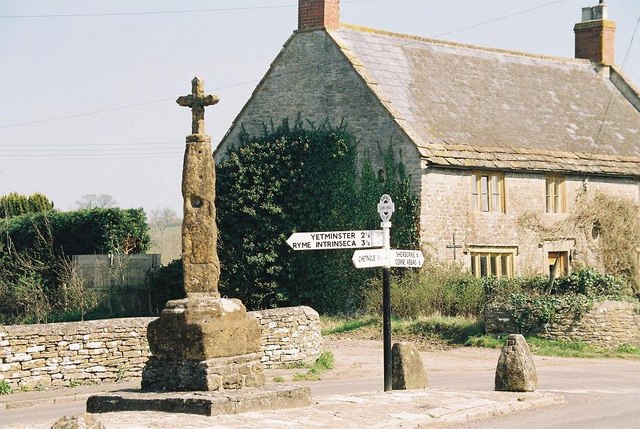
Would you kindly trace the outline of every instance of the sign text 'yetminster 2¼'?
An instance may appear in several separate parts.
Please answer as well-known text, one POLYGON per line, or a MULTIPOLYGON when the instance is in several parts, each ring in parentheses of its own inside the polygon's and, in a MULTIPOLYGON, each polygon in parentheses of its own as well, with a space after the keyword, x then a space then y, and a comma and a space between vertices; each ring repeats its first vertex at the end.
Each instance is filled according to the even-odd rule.
POLYGON ((287 242, 292 249, 297 250, 313 250, 336 249, 363 248, 382 247, 383 243, 383 232, 380 230, 356 230, 352 231, 334 231, 294 233, 288 238, 287 242))

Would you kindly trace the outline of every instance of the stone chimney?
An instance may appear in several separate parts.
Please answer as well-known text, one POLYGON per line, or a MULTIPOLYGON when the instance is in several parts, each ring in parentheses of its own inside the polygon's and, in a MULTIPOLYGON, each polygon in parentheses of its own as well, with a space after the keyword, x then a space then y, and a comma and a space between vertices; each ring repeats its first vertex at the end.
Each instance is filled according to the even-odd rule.
POLYGON ((607 19, 607 6, 604 2, 604 0, 600 0, 599 4, 595 6, 582 8, 582 21, 574 25, 575 41, 575 57, 578 58, 588 59, 595 63, 608 66, 614 64, 614 38, 616 26, 614 22, 607 19))
POLYGON ((298 30, 322 29, 337 29, 339 26, 339 0, 298 0, 298 30))

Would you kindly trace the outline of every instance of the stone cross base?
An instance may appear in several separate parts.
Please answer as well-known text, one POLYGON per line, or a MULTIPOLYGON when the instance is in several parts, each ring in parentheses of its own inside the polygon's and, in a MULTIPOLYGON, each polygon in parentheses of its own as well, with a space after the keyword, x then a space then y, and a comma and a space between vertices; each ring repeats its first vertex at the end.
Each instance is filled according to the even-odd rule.
POLYGON ((258 320, 247 313, 246 309, 240 300, 220 298, 211 294, 192 294, 185 299, 169 301, 162 312, 160 317, 148 325, 147 334, 152 355, 142 373, 142 389, 162 391, 212 391, 250 387, 258 387, 264 385, 264 379, 260 348, 261 331, 258 320))
POLYGON ((214 391, 232 389, 239 389, 247 387, 259 387, 265 385, 265 380, 260 352, 245 355, 222 358, 215 358, 204 361, 184 361, 176 362, 161 360, 154 357, 150 358, 145 367, 142 374, 142 389, 158 391, 214 391))
POLYGON ((240 300, 220 298, 206 294, 195 294, 185 299, 169 301, 162 312, 160 318, 150 323, 147 330, 150 350, 153 356, 160 360, 176 362, 189 361, 201 362, 220 357, 234 357, 259 352, 261 335, 260 326, 256 318, 249 315, 240 300))

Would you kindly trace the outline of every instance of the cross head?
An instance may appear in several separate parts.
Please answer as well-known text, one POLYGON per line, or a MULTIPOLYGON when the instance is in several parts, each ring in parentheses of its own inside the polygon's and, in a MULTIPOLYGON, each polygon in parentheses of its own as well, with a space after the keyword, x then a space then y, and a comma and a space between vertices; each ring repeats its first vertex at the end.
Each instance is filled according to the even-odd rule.
POLYGON ((203 80, 195 76, 192 82, 192 93, 185 96, 181 96, 175 101, 181 106, 192 108, 192 134, 205 134, 204 109, 207 106, 216 104, 219 100, 219 97, 212 95, 204 95, 204 84, 203 80))

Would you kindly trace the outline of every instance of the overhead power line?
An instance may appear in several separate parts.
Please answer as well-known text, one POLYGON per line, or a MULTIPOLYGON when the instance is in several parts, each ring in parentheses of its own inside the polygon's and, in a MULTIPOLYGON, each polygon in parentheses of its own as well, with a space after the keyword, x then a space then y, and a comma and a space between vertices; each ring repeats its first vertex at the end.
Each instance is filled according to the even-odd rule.
MULTIPOLYGON (((227 12, 253 10, 270 9, 291 8, 298 7, 296 2, 291 4, 286 4, 262 6, 231 7, 221 8, 196 9, 184 10, 154 11, 120 12, 90 13, 58 14, 22 15, 0 15, 0 19, 17 19, 40 18, 70 18, 93 17, 109 17, 132 16, 172 15, 173 14, 193 14, 204 13, 227 12)), ((343 3, 358 3, 380 1, 378 0, 348 0, 343 3)))
MULTIPOLYGON (((9 128, 39 124, 96 115, 154 104, 166 102, 174 100, 174 97, 162 99, 98 110, 39 120, 35 120, 3 125, 0 125, 0 129, 4 129, 9 128)), ((138 12, 119 12, 108 14, 88 14, 66 15, 40 15, 8 16, 0 16, 0 18, 29 18, 48 17, 103 16, 101 15, 110 16, 133 14, 154 14, 206 12, 226 10, 258 9, 262 9, 278 7, 293 7, 297 4, 291 5, 265 6, 238 8, 207 9, 174 11, 138 12)), ((495 22, 563 2, 569 0, 557 0, 552 2, 523 10, 507 15, 501 16, 490 20, 431 36, 435 38, 495 22)), ((210 91, 217 91, 259 82, 260 78, 248 81, 242 82, 206 90, 210 91)), ((344 3, 355 3, 376 1, 380 0, 351 0, 344 3)))
POLYGON ((537 10, 556 4, 564 2, 569 0, 557 0, 552 2, 544 4, 534 7, 515 12, 510 14, 501 16, 485 21, 474 24, 457 29, 438 34, 430 37, 436 38, 474 28, 488 24, 531 12, 537 10))
POLYGON ((73 147, 94 147, 117 146, 128 146, 130 147, 139 146, 173 145, 185 142, 181 141, 168 141, 166 142, 129 142, 107 143, 95 143, 91 144, 85 143, 62 143, 40 144, 30 144, 4 143, 0 144, 0 149, 4 148, 8 149, 12 147, 25 148, 36 148, 73 147))
POLYGON ((3 158, 22 158, 31 160, 34 158, 44 158, 67 159, 76 159, 95 158, 104 159, 108 158, 137 157, 142 156, 146 157, 153 156, 159 157, 166 156, 170 156, 174 158, 184 152, 181 151, 177 151, 175 152, 147 152, 125 153, 106 153, 98 154, 100 153, 90 154, 58 154, 54 153, 31 155, 22 154, 12 155, 2 155, 3 158))
MULTIPOLYGON (((175 97, 161 99, 139 103, 104 109, 64 116, 46 119, 29 121, 18 123, 4 125, 0 125, 0 129, 10 128, 38 124, 83 117, 95 115, 143 106, 171 101, 175 100, 175 97)), ((258 78, 254 80, 233 84, 208 90, 209 91, 217 91, 259 82, 258 78)))

